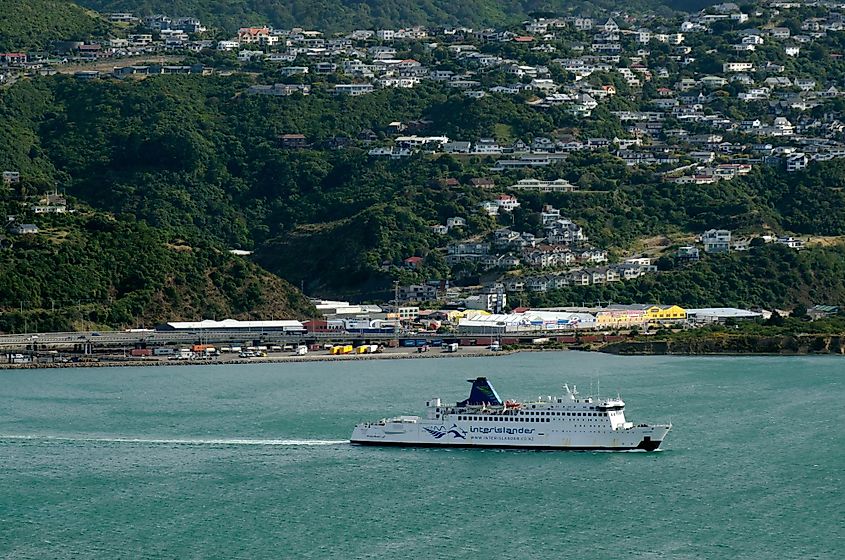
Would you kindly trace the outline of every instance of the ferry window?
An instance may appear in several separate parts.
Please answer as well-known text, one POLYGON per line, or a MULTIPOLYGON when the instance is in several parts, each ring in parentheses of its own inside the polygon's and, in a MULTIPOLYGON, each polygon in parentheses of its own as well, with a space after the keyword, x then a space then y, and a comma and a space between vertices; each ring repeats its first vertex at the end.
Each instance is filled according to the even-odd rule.
POLYGON ((436 414, 436 418, 439 418, 441 416, 438 414, 436 414))

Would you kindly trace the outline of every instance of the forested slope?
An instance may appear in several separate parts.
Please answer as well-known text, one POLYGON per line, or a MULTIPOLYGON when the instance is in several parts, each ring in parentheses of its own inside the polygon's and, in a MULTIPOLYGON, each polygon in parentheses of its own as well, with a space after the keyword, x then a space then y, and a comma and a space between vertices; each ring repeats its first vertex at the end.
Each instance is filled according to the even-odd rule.
MULTIPOLYGON (((80 259, 83 248, 117 233, 90 231, 81 223, 57 246, 48 235, 34 246, 17 244, 8 267, 6 300, 20 292, 43 308, 52 300, 93 299, 108 307, 112 300, 125 300, 128 311, 113 310, 112 320, 119 322, 131 316, 152 317, 244 313, 251 308, 240 299, 257 285, 277 286, 256 268, 239 269, 243 283, 224 284, 235 264, 221 257, 230 248, 256 249, 256 262, 312 294, 364 298, 387 294, 394 278, 411 283, 434 277, 472 277, 473 271, 446 267, 442 248, 451 240, 434 234, 430 227, 455 215, 468 218, 468 227, 450 234, 451 239, 480 238, 500 225, 477 208, 493 194, 470 185, 471 177, 492 177, 501 188, 517 180, 518 174, 492 174, 485 158, 419 155, 399 161, 367 157, 367 145, 354 140, 362 130, 373 129, 381 139, 389 121, 430 120, 428 131, 470 141, 486 135, 525 139, 573 126, 571 116, 554 110, 539 112, 517 98, 492 96, 476 101, 432 84, 422 84, 412 91, 387 89, 359 98, 334 98, 318 87, 308 97, 275 98, 243 95, 252 77, 161 76, 140 81, 81 81, 59 76, 24 81, 0 93, 0 117, 9 125, 0 129, 0 168, 19 170, 24 178, 15 196, 32 196, 58 186, 105 216, 114 215, 129 252, 104 252, 104 259, 80 259), (102 280, 55 295, 46 286, 54 249, 67 247, 81 269, 99 270, 102 280), (120 291, 127 281, 117 271, 140 269, 139 258, 152 262, 151 292, 120 291), (180 286, 193 278, 178 306, 165 296, 170 276, 159 271, 179 270, 180 286), (281 145, 280 134, 304 133, 310 146, 295 150, 281 145), (43 273, 33 292, 22 291, 27 263, 43 273), (409 256, 423 256, 421 269, 411 272, 401 264, 409 256), (338 137, 352 141, 343 150, 328 147, 338 137), (127 257, 125 270, 115 265, 127 257)), ((548 202, 582 225, 596 246, 623 249, 642 238, 725 227, 739 233, 766 230, 814 235, 845 236, 845 162, 838 160, 813 165, 804 173, 786 174, 775 167, 757 166, 749 176, 707 185, 674 185, 601 152, 576 155, 534 175, 539 178, 564 177, 589 192, 549 194, 520 193, 521 206, 506 224, 520 231, 541 232, 536 213, 548 202)), ((845 257, 834 249, 797 256, 784 255, 781 277, 768 270, 754 276, 739 272, 756 269, 746 256, 710 260, 694 268, 672 271, 635 283, 623 283, 604 291, 558 294, 557 301, 583 299, 646 300, 681 298, 682 288, 691 290, 681 303, 705 302, 707 285, 738 286, 735 294, 720 288, 712 303, 778 304, 793 297, 809 301, 841 301, 842 285, 830 279, 845 257), (779 278, 783 288, 765 290, 766 278, 779 278), (799 271, 819 269, 818 277, 799 271)), ((596 118, 577 123, 586 136, 619 126, 598 111, 596 118)), ((250 300, 264 316, 282 308, 264 296, 250 300)), ((774 268, 776 258, 763 259, 774 268)), ((288 310, 304 309, 293 302, 288 310)))
POLYGON ((353 29, 423 25, 491 26, 518 23, 533 12, 566 14, 570 13, 599 14, 601 9, 626 9, 647 10, 700 8, 705 2, 694 0, 674 0, 622 2, 618 0, 464 0, 460 2, 445 0, 180 0, 80 0, 80 4, 102 11, 131 11, 141 14, 164 13, 175 15, 192 15, 231 31, 248 24, 271 24, 278 27, 304 26, 330 31, 349 31, 353 29))
POLYGON ((104 36, 109 28, 108 22, 98 15, 75 4, 64 0, 0 0, 0 51, 38 50, 47 48, 52 41, 60 39, 67 40, 82 40, 92 37, 104 36))
MULTIPOLYGON (((0 252, 0 331, 22 331, 26 323, 33 330, 66 330, 87 325, 127 326, 150 325, 169 320, 198 320, 204 318, 241 318, 308 317, 311 311, 310 303, 289 284, 241 257, 235 257, 214 244, 199 240, 188 241, 160 228, 153 228, 128 216, 117 217, 77 207, 78 213, 39 219, 39 233, 35 235, 4 235, 0 252)), ((16 197, 4 192, 4 211, 17 206, 17 216, 24 217, 23 205, 14 201, 16 197)))

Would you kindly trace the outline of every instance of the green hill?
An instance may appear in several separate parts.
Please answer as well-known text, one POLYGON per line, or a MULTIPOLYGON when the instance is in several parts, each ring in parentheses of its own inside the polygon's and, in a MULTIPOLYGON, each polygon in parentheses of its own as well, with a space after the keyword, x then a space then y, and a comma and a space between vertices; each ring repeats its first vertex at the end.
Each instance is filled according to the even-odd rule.
MULTIPOLYGON (((593 119, 575 121, 564 111, 537 112, 517 97, 487 97, 477 101, 427 82, 411 90, 387 89, 356 98, 337 98, 316 84, 311 95, 282 98, 243 95, 253 78, 237 75, 223 77, 163 76, 137 81, 82 81, 61 75, 20 82, 0 93, 0 115, 9 125, 0 129, 0 168, 20 170, 27 192, 42 192, 56 185, 100 212, 116 216, 127 237, 159 235, 149 246, 164 247, 151 254, 155 263, 191 267, 198 277, 229 266, 225 261, 182 263, 169 246, 204 247, 197 255, 225 254, 227 247, 256 249, 256 262, 312 294, 364 298, 387 294, 394 279, 415 283, 433 277, 478 278, 477 269, 446 266, 441 249, 450 239, 435 235, 429 226, 453 216, 466 216, 469 225, 451 239, 479 238, 503 224, 521 231, 538 231, 536 212, 549 202, 581 225, 597 246, 621 249, 644 237, 725 227, 740 233, 767 229, 811 235, 845 236, 845 161, 815 163, 806 172, 787 174, 773 167, 757 166, 749 176, 710 185, 678 185, 657 180, 651 172, 630 167, 607 153, 574 154, 547 172, 583 186, 589 193, 520 193, 522 208, 498 224, 477 209, 492 193, 470 186, 470 178, 492 175, 484 158, 420 155, 398 161, 367 157, 367 146, 354 140, 363 128, 382 132, 390 121, 431 120, 430 132, 469 140, 506 130, 509 137, 527 139, 577 125, 584 136, 612 135, 618 123, 597 111, 593 119), (287 149, 278 138, 285 133, 303 133, 310 147, 287 149), (353 139, 348 149, 330 149, 325 143, 338 138, 353 139), (418 270, 403 266, 404 258, 424 257, 418 270)), ((807 274, 791 274, 800 262, 789 263, 782 284, 789 288, 741 299, 759 277, 727 275, 725 282, 739 282, 737 301, 779 303, 783 293, 817 301, 842 301, 842 288, 837 282, 817 282, 807 274)), ((675 298, 677 287, 700 281, 682 269, 614 290, 638 290, 608 296, 615 299, 675 298)), ((159 304, 159 309, 189 316, 199 312, 203 284, 192 285, 188 306, 172 304, 165 277, 156 276, 157 295, 144 300, 159 304)), ((23 260, 8 278, 20 277, 7 299, 24 289, 23 260)), ((834 252, 814 266, 834 270, 843 255, 834 252)), ((232 298, 246 288, 238 284, 222 291, 220 298, 232 298)), ((230 313, 246 313, 252 306, 220 303, 230 313)), ((519 176, 492 174, 498 185, 512 184, 519 176)), ((105 270, 114 268, 122 253, 115 253, 105 270)), ((133 245, 133 255, 144 254, 143 245, 133 245)), ((255 279, 263 273, 255 267, 247 274, 255 279)), ((230 275, 221 273, 214 287, 230 275)))
MULTIPOLYGON (((201 241, 189 241, 126 216, 117 217, 83 208, 77 213, 38 218, 40 232, 34 236, 5 234, 0 253, 0 331, 21 332, 26 324, 33 330, 69 330, 86 322, 93 325, 118 326, 150 325, 169 320, 235 317, 242 318, 306 317, 311 309, 309 302, 293 287, 241 257, 234 256, 212 244, 201 241)), ((29 217, 6 191, 2 205, 7 214, 10 207, 18 207, 17 218, 24 222, 29 217)))
POLYGON ((109 23, 96 14, 73 3, 61 0, 0 0, 0 51, 35 50, 45 49, 53 40, 83 40, 88 38, 105 36, 109 28, 109 23))
POLYGON ((224 2, 217 0, 81 0, 80 4, 102 11, 130 11, 145 15, 156 13, 197 16, 210 23, 231 30, 243 25, 268 23, 280 27, 303 26, 332 31, 417 25, 444 25, 489 26, 518 23, 535 11, 569 13, 573 10, 586 13, 597 13, 602 9, 665 9, 670 3, 674 7, 695 5, 701 2, 685 0, 669 0, 658 2, 639 0, 624 3, 617 0, 468 0, 457 2, 447 0, 231 0, 224 2))

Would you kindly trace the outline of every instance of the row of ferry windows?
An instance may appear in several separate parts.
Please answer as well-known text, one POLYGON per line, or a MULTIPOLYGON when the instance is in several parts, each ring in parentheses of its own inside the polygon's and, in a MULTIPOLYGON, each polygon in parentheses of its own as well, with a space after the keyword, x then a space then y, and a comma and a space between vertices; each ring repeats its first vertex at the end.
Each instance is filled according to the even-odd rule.
POLYGON ((546 422, 550 420, 544 416, 592 416, 592 417, 599 416, 603 417, 609 415, 606 413, 579 413, 557 412, 547 412, 542 415, 543 417, 538 418, 530 417, 519 417, 497 416, 490 415, 470 416, 458 416, 458 420, 469 420, 500 421, 541 421, 546 422))

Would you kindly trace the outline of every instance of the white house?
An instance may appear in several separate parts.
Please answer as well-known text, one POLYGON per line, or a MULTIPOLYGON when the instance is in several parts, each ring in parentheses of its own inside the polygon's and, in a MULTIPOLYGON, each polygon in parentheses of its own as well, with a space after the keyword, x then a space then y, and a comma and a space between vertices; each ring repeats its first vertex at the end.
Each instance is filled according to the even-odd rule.
POLYGON ((702 236, 702 240, 705 252, 710 253, 726 253, 730 251, 731 237, 731 232, 728 230, 722 230, 712 229, 705 232, 702 236))

